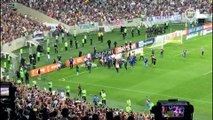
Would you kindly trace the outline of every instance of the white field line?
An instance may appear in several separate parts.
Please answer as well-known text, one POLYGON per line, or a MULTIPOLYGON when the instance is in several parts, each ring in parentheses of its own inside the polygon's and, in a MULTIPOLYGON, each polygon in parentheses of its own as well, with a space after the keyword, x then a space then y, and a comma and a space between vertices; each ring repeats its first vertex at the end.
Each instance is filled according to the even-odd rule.
POLYGON ((212 73, 212 70, 208 72, 203 74, 204 75, 208 75, 206 74, 212 73))
MULTIPOLYGON (((93 84, 84 82, 68 81, 64 80, 66 81, 60 81, 62 82, 71 83, 80 84, 78 83, 82 84, 82 83, 86 85, 97 87, 106 88, 112 89, 125 91, 130 92, 140 93, 140 94, 155 95, 165 97, 169 98, 167 99, 173 98, 182 99, 186 100, 193 101, 201 103, 212 104, 212 103, 211 101, 207 101, 196 99, 187 98, 174 96, 165 95, 153 92, 145 91, 143 89, 143 91, 128 89, 121 88, 109 86, 101 85, 97 84, 93 84)), ((67 78, 71 78, 73 76, 67 76, 69 77, 65 77, 67 78)), ((85 71, 84 73, 86 73, 85 71)))

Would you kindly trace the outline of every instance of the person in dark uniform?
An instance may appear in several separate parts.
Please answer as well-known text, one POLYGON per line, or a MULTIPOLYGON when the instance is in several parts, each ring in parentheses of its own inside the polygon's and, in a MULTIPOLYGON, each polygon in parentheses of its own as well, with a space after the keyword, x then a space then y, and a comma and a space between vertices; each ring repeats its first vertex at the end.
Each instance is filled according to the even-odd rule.
POLYGON ((41 70, 39 68, 38 73, 38 80, 41 80, 41 70))
POLYGON ((160 52, 160 56, 163 57, 164 53, 164 49, 161 49, 160 52))
POLYGON ((94 49, 94 52, 93 52, 95 56, 97 51, 96 47, 92 48, 94 49))
POLYGON ((132 28, 131 31, 132 37, 134 37, 134 28, 132 28))
POLYGON ((118 47, 117 46, 117 42, 115 40, 114 44, 114 48, 118 47))
POLYGON ((204 56, 204 48, 202 46, 201 51, 201 55, 204 56))
POLYGON ((17 69, 16 74, 18 81, 20 78, 20 73, 17 69))
POLYGON ((132 42, 130 40, 129 47, 131 51, 132 49, 132 42))
POLYGON ((93 39, 91 37, 90 41, 90 45, 94 44, 93 43, 93 39))
POLYGON ((25 83, 28 84, 29 84, 29 74, 26 70, 25 72, 25 83))
POLYGON ((109 50, 111 47, 111 40, 109 40, 107 42, 109 50))
POLYGON ((82 51, 79 51, 79 57, 83 56, 82 55, 82 51))
POLYGON ((77 50, 78 48, 78 42, 79 41, 75 40, 75 46, 77 50))
POLYGON ((74 40, 70 39, 70 49, 73 45, 73 41, 74 40))
POLYGON ((124 67, 127 71, 127 67, 128 63, 126 60, 124 63, 124 67))
POLYGON ((58 53, 58 47, 57 43, 54 43, 54 47, 55 53, 58 53))
POLYGON ((156 58, 154 56, 153 54, 152 59, 152 61, 151 59, 153 67, 155 67, 156 63, 156 58))
POLYGON ((87 65, 89 72, 90 74, 91 72, 92 64, 90 60, 89 60, 87 64, 87 65))

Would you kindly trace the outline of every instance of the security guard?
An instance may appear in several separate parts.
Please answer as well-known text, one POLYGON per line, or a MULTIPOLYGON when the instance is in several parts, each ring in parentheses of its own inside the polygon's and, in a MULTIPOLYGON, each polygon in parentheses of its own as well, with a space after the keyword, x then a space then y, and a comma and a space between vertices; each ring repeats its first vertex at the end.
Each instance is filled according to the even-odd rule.
POLYGON ((85 102, 86 100, 86 91, 83 87, 82 92, 82 98, 85 102))
POLYGON ((66 52, 68 49, 68 43, 67 41, 64 43, 65 49, 66 52))
POLYGON ((49 91, 51 92, 52 90, 52 82, 48 82, 49 91))
POLYGON ((69 97, 70 97, 70 86, 68 86, 70 85, 66 86, 66 96, 69 97))

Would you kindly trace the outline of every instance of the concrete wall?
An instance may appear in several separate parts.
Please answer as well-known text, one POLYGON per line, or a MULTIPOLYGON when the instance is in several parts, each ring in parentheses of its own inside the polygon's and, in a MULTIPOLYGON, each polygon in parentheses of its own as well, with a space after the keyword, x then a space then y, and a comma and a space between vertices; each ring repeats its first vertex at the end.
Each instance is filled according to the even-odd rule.
POLYGON ((65 28, 69 30, 70 28, 71 27, 67 25, 52 18, 44 14, 43 13, 30 8, 18 3, 17 4, 17 12, 24 15, 28 15, 29 16, 37 19, 42 22, 46 22, 56 24, 60 24, 64 26, 65 28))

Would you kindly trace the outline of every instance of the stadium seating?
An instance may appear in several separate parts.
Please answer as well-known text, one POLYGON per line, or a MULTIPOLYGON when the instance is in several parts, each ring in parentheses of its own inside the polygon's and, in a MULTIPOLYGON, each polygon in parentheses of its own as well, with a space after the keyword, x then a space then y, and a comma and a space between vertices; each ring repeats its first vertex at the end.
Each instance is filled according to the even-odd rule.
MULTIPOLYGON (((55 18, 60 21, 68 25, 75 25, 92 22, 96 22, 100 21, 109 23, 123 19, 131 19, 136 17, 140 17, 142 14, 146 16, 164 16, 176 14, 182 14, 186 9, 191 8, 195 8, 199 9, 203 13, 212 13, 212 8, 210 3, 209 5, 209 0, 195 1, 197 0, 184 0, 180 3, 179 0, 162 0, 164 1, 156 0, 124 0, 126 1, 120 0, 83 0, 85 1, 79 0, 63 0, 65 1, 58 0, 54 0, 52 4, 47 0, 46 1, 40 0, 15 0, 18 2, 44 13, 49 16, 55 18)), ((31 33, 36 29, 41 27, 40 23, 34 20, 27 18, 29 17, 22 16, 12 11, 7 8, 5 3, 16 2, 13 0, 3 0, 1 6, 2 11, 4 16, 0 18, 2 23, 1 27, 2 39, 2 43, 5 43, 22 36, 23 34, 23 29, 25 29, 31 33), (14 33, 13 36, 7 33, 14 33)))
POLYGON ((59 93, 52 94, 54 93, 42 90, 41 90, 34 86, 30 87, 26 85, 22 84, 19 85, 14 82, 12 82, 17 88, 17 96, 15 100, 15 105, 16 103, 15 110, 15 118, 18 119, 26 120, 28 119, 32 120, 37 119, 42 119, 48 120, 46 119, 55 120, 80 120, 78 119, 85 120, 114 120, 112 119, 119 120, 127 120, 131 119, 138 120, 151 120, 151 116, 149 114, 133 112, 128 113, 123 110, 115 108, 99 107, 94 107, 93 104, 76 99, 68 98, 67 98, 63 100, 59 93))
POLYGON ((17 12, 10 9, 8 7, 6 3, 2 3, 1 6, 2 13, 1 18, 1 43, 3 44, 9 42, 13 40, 21 37, 24 36, 24 33, 27 32, 30 34, 34 32, 37 29, 43 30, 43 26, 37 21, 26 16, 21 15, 17 13, 17 12))
POLYGON ((177 14, 181 14, 187 10, 189 8, 195 8, 199 9, 202 13, 207 13, 212 12, 211 9, 211 4, 209 4, 209 0, 182 0, 182 3, 178 0, 65 0, 63 1, 59 0, 55 0, 50 4, 49 0, 45 1, 35 0, 34 1, 22 0, 17 0, 17 2, 21 3, 27 6, 40 11, 46 14, 51 17, 56 18, 56 19, 69 25, 74 25, 84 23, 101 21, 110 23, 110 22, 123 19, 131 19, 136 17, 140 17, 142 14, 146 16, 167 16, 177 14), (206 8, 202 7, 206 5, 206 8))

